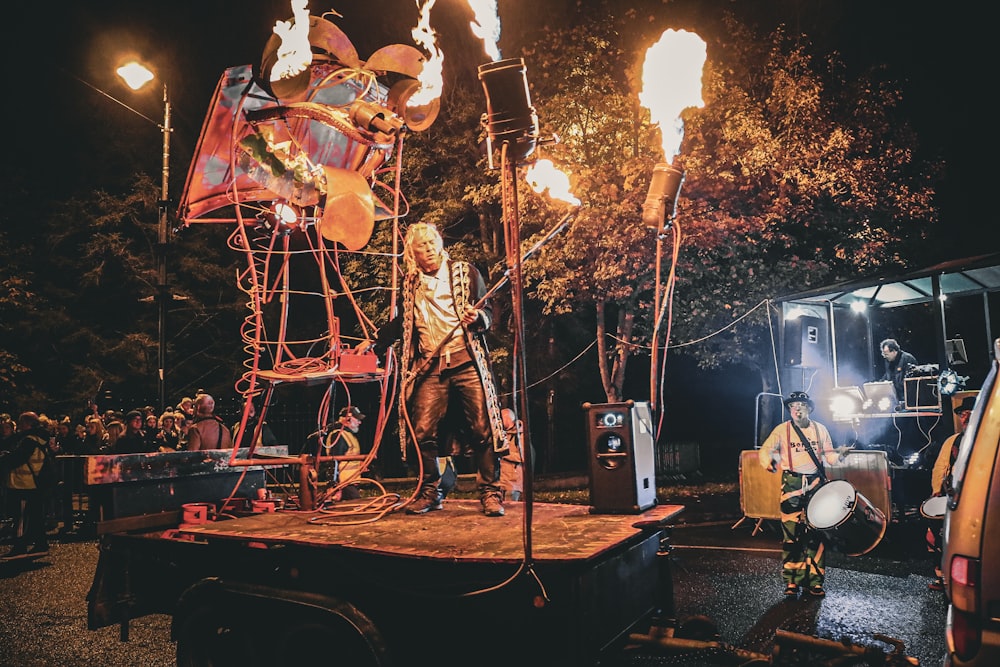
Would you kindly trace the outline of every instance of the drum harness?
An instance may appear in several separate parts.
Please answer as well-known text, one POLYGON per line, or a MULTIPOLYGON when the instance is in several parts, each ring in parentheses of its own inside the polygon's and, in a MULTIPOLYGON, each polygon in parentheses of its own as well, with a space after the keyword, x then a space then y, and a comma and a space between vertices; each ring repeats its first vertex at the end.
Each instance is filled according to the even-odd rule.
MULTIPOLYGON (((828 481, 822 461, 820 460, 810 442, 798 425, 792 421, 788 421, 790 425, 795 431, 817 468, 817 473, 821 482, 808 494, 807 498, 811 497, 828 481)), ((800 517, 800 521, 804 521, 805 514, 804 511, 800 517)), ((788 437, 789 442, 791 437, 788 437)))
MULTIPOLYGON (((790 425, 795 431, 817 468, 818 474, 820 478, 821 484, 827 482, 824 466, 818 457, 810 442, 798 425, 792 421, 788 421, 790 425)), ((787 439, 790 441, 790 437, 787 439)))

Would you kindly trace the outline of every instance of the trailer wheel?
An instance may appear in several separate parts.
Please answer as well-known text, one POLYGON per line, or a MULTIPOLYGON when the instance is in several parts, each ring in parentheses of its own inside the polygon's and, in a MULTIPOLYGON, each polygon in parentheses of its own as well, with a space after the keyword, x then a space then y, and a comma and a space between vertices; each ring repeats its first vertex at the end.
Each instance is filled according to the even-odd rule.
POLYGON ((190 610, 178 626, 176 633, 177 646, 176 653, 178 667, 239 667, 311 664, 320 655, 328 655, 334 663, 362 667, 389 667, 390 663, 382 637, 369 619, 352 605, 341 602, 330 608, 321 608, 286 600, 237 598, 215 599, 190 610))

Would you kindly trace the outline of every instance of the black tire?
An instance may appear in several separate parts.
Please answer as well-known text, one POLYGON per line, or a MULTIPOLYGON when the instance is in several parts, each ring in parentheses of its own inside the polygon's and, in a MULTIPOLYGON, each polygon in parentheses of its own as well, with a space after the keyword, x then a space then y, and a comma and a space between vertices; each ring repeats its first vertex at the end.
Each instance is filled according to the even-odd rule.
POLYGON ((362 667, 390 667, 391 663, 381 635, 367 617, 350 604, 338 603, 332 608, 319 608, 287 601, 264 599, 257 600, 238 597, 224 601, 216 600, 200 606, 187 615, 177 628, 177 667, 274 667, 285 665, 298 667, 315 662, 317 656, 327 655, 332 663, 362 667))

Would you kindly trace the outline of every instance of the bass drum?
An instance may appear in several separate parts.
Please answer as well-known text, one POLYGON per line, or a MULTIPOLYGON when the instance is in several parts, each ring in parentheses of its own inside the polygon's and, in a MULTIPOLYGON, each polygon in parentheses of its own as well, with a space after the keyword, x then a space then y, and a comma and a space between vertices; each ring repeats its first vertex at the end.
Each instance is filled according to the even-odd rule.
POLYGON ((947 508, 948 496, 934 496, 923 501, 920 507, 920 512, 923 517, 930 519, 943 519, 947 508))
POLYGON ((882 511, 875 506, 849 482, 845 480, 834 480, 824 484, 812 494, 806 507, 805 515, 807 524, 814 530, 822 534, 826 542, 833 548, 850 556, 858 556, 869 552, 876 547, 884 536, 887 526, 886 519, 882 511))

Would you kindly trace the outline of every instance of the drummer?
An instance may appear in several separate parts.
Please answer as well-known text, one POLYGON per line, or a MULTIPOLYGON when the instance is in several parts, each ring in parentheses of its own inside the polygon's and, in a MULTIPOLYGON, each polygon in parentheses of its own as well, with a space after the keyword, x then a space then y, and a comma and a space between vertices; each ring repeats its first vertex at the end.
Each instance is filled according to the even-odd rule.
MULTIPOLYGON (((951 471, 958 452, 962 436, 967 428, 975 402, 975 396, 966 396, 953 411, 958 418, 960 426, 959 431, 947 438, 942 445, 932 470, 931 479, 931 489, 932 497, 947 495, 951 488, 951 471)), ((943 574, 941 568, 943 529, 943 517, 929 520, 926 535, 927 550, 934 566, 935 578, 927 587, 932 590, 944 590, 943 574)))
POLYGON ((760 463, 770 472, 781 472, 780 510, 782 527, 782 577, 785 584, 784 594, 788 597, 796 597, 801 589, 816 597, 824 596, 825 550, 821 534, 811 529, 805 521, 804 513, 809 496, 826 479, 825 464, 833 465, 846 458, 847 448, 834 449, 830 433, 824 425, 809 418, 816 405, 805 391, 791 392, 784 402, 792 417, 774 428, 758 452, 760 463))

